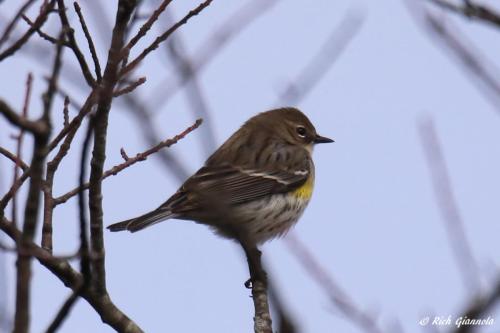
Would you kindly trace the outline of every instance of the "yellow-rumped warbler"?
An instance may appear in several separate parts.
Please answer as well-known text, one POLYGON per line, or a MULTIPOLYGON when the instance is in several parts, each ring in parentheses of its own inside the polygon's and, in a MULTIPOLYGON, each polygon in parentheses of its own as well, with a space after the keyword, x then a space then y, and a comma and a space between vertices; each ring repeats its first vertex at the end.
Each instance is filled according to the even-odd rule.
POLYGON ((135 232, 167 219, 172 218, 190 220, 213 227, 220 234, 226 237, 237 239, 243 238, 256 244, 285 234, 298 220, 311 198, 314 182, 314 165, 311 156, 314 144, 334 142, 331 139, 318 135, 313 125, 303 113, 294 108, 281 108, 258 114, 250 119, 217 150, 194 175, 187 179, 174 195, 156 209, 141 216, 107 226, 110 231, 126 230, 135 232))

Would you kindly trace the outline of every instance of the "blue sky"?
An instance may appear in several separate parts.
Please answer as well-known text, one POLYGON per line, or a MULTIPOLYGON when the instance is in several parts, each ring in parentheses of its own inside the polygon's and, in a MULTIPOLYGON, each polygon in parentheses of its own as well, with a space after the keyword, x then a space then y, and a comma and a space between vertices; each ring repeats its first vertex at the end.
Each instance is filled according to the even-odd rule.
MULTIPOLYGON (((295 79, 346 14, 354 9, 365 17, 360 31, 311 93, 296 106, 305 111, 322 135, 333 137, 337 143, 316 148, 315 157, 317 181, 313 200, 293 232, 362 310, 375 314, 386 332, 398 324, 407 332, 421 332, 417 321, 428 314, 457 317, 474 291, 487 289, 498 273, 500 193, 500 114, 450 56, 415 23, 403 1, 314 1, 314 6, 298 0, 280 1, 228 44, 199 76, 215 132, 216 143, 220 144, 248 118, 275 105, 282 90, 295 79), (465 288, 448 241, 448 232, 440 214, 418 129, 421 119, 433 119, 467 235, 479 268, 480 285, 465 288)), ((117 304, 147 332, 250 332, 254 307, 243 284, 248 277, 246 264, 237 245, 217 237, 206 228, 186 221, 170 221, 136 234, 105 234, 109 293, 117 304)), ((281 239, 264 245, 265 260, 290 311, 304 332, 360 332, 330 303, 325 291, 313 282, 281 239)), ((162 203, 181 183, 154 157, 104 181, 104 204, 106 225, 143 213, 162 203)), ((31 70, 35 76, 32 110, 36 112, 50 58, 41 62, 24 55, 0 64, 0 77, 15 77, 10 83, 0 82, 2 97, 17 106, 21 106, 26 74, 31 70)), ((147 148, 136 123, 123 109, 124 104, 117 100, 111 113, 106 167, 121 163, 120 147, 132 155, 147 148)), ((33 285, 33 332, 45 328, 68 293, 59 281, 37 264, 33 285)), ((212 31, 241 7, 238 1, 217 1, 180 31, 190 55, 196 53, 212 31)), ((182 90, 155 111, 155 126, 164 138, 172 136, 195 122, 182 90)), ((55 211, 55 252, 70 253, 77 247, 77 222, 76 199, 55 211)), ((444 14, 442 19, 454 22, 493 62, 500 51, 500 30, 444 14)), ((63 332, 111 332, 84 301, 79 302, 63 327, 63 332)), ((210 153, 202 147, 203 133, 200 129, 171 149, 193 173, 210 153)), ((144 100, 172 70, 161 48, 136 74, 147 76, 148 82, 138 90, 144 100)), ((76 152, 63 162, 55 184, 55 193, 63 193, 76 185, 76 152)), ((14 257, 3 255, 7 271, 7 302, 13 312, 14 257)), ((174 1, 169 10, 177 18, 198 3, 194 1, 174 1)), ((10 181, 11 163, 0 158, 2 193, 10 181)), ((11 130, 1 118, 0 144, 12 148, 11 130)), ((63 84, 78 98, 86 93, 67 78, 63 84)), ((0 4, 2 16, 6 16, 16 7, 13 1, 0 4)), ((85 14, 96 0, 80 2, 85 14)), ((483 332, 499 331, 498 323, 483 332)), ((62 100, 57 101, 55 110, 62 109, 62 100)), ((109 7, 109 19, 115 14, 109 7)), ((104 64, 105 52, 99 55, 104 64)))

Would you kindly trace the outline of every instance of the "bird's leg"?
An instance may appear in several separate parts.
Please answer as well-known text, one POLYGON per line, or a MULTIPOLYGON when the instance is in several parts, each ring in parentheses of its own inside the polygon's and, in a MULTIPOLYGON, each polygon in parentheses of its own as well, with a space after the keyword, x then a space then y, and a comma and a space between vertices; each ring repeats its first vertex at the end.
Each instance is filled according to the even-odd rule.
POLYGON ((244 250, 246 255, 249 268, 250 277, 245 283, 245 288, 251 289, 254 282, 259 281, 265 286, 267 285, 267 275, 262 265, 261 258, 261 252, 255 244, 250 245, 241 241, 241 244, 244 250))
POLYGON ((251 288, 252 292, 252 297, 255 309, 254 324, 254 332, 263 333, 272 333, 272 322, 267 292, 267 275, 262 265, 261 258, 261 252, 256 246, 255 242, 240 242, 245 252, 247 258, 250 274, 250 279, 245 284, 246 288, 251 288))

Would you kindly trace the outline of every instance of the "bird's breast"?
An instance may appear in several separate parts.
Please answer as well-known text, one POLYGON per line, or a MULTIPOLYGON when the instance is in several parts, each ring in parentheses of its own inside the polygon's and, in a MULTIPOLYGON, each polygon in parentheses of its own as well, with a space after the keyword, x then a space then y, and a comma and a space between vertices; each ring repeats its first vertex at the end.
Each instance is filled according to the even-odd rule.
POLYGON ((295 190, 294 189, 293 195, 298 198, 308 200, 311 198, 313 192, 314 186, 314 174, 311 174, 308 178, 304 184, 295 190))

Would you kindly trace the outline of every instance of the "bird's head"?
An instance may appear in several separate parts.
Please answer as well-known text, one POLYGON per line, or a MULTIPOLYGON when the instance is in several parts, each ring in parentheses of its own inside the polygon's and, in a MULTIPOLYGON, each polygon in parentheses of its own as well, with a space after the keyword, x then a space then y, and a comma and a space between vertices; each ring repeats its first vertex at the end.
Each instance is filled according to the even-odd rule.
POLYGON ((287 107, 264 112, 258 115, 251 120, 258 126, 270 132, 273 132, 278 137, 288 143, 301 146, 311 152, 314 144, 335 142, 332 139, 319 135, 314 126, 304 113, 295 108, 287 107))

